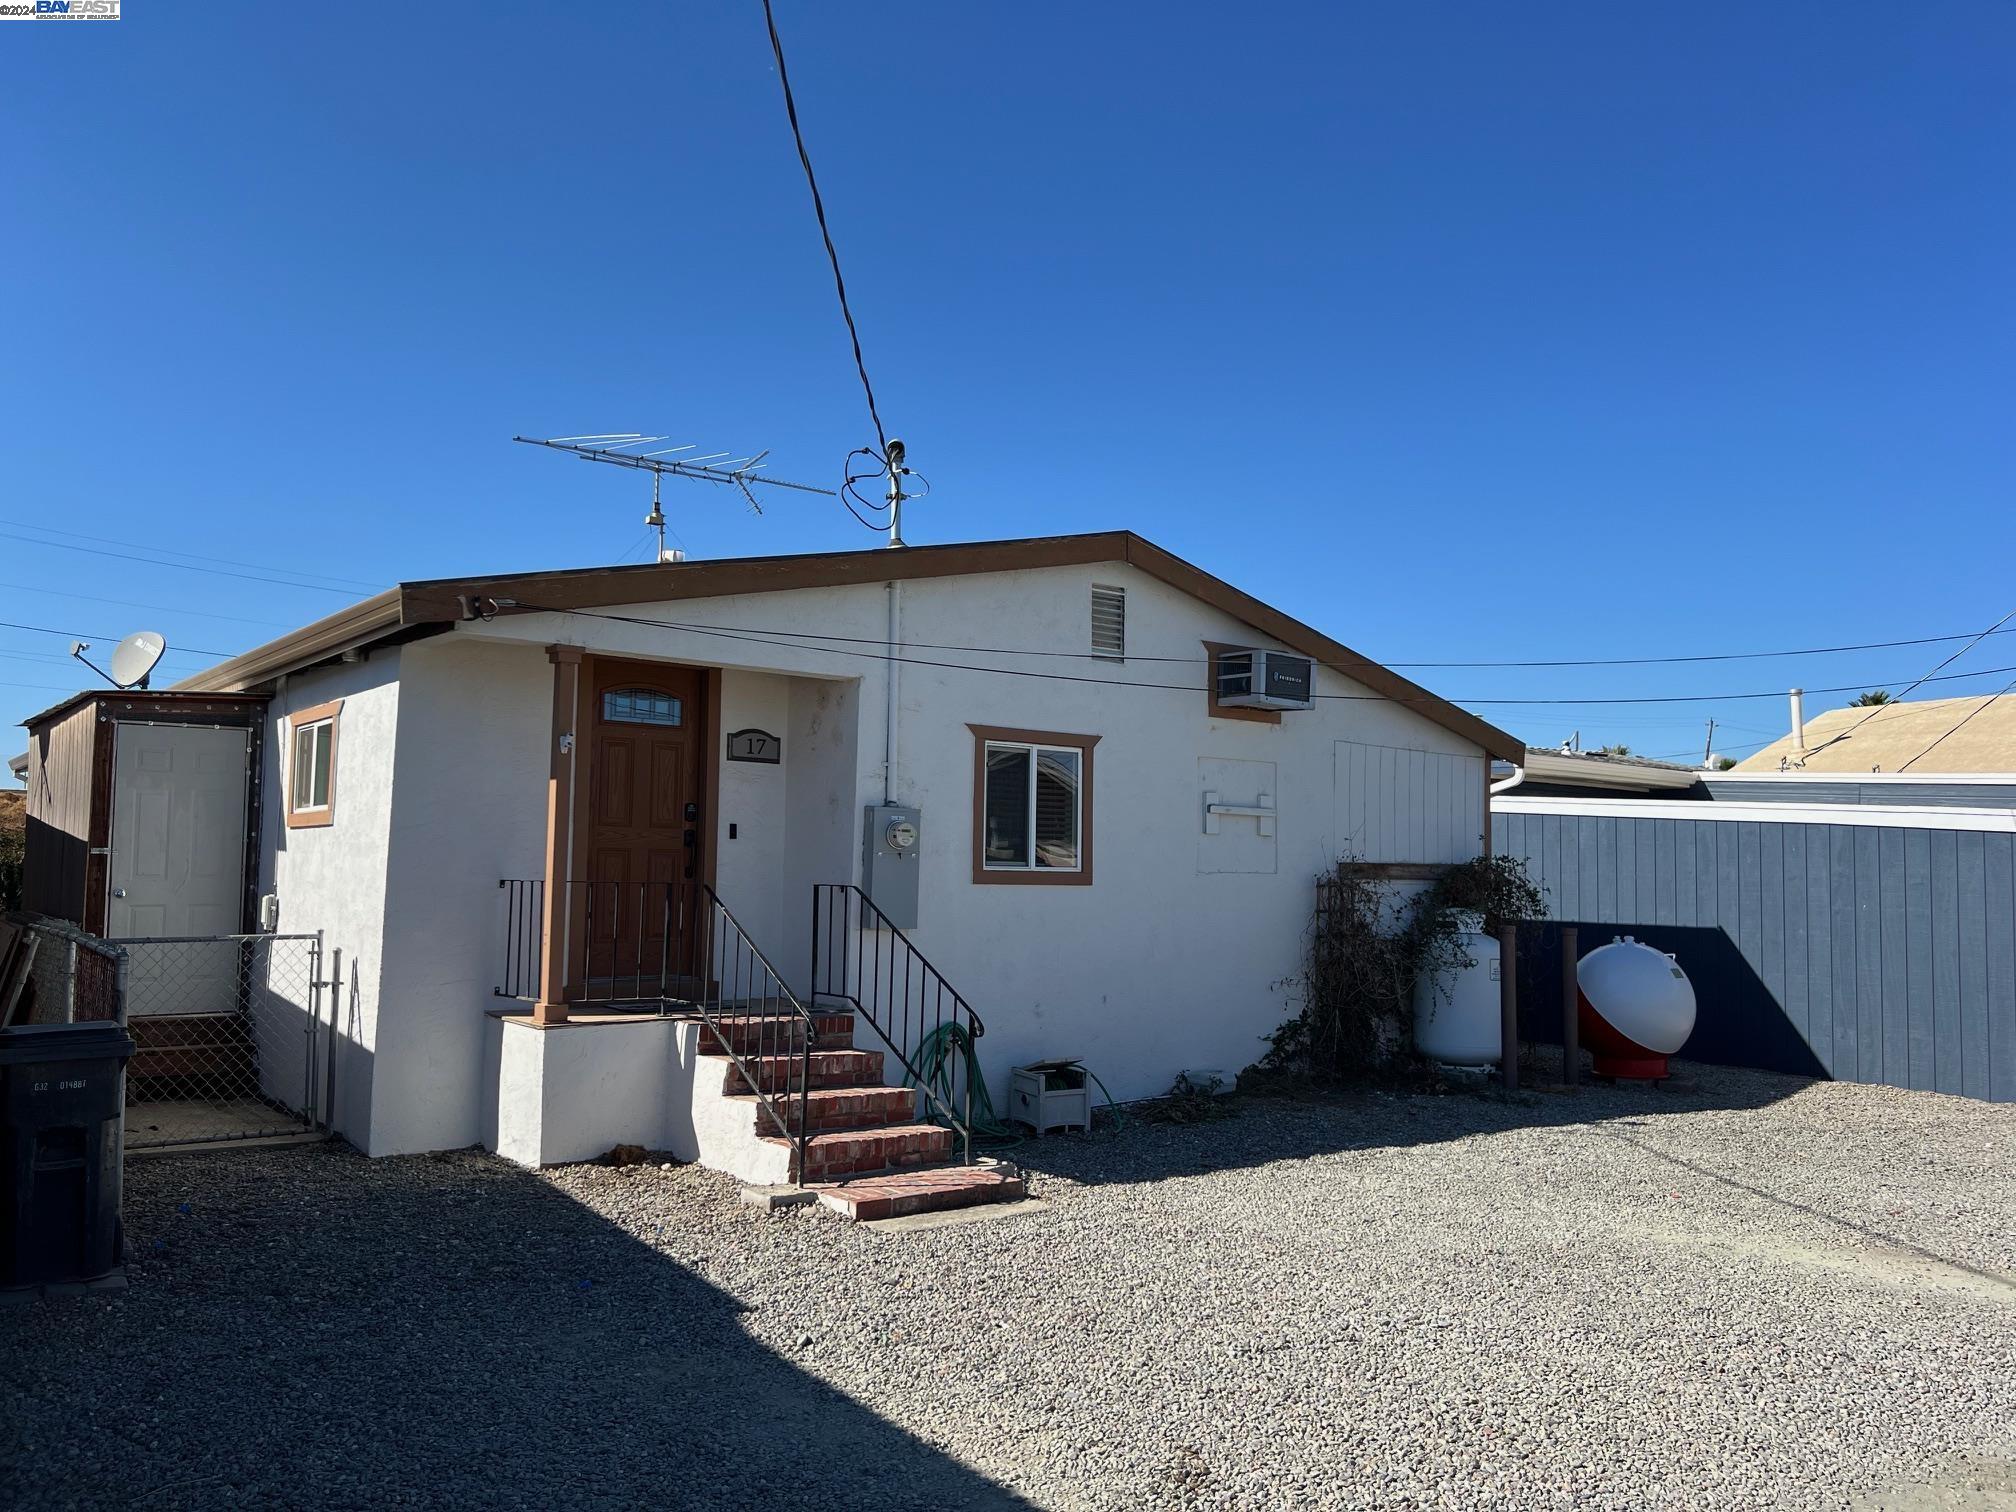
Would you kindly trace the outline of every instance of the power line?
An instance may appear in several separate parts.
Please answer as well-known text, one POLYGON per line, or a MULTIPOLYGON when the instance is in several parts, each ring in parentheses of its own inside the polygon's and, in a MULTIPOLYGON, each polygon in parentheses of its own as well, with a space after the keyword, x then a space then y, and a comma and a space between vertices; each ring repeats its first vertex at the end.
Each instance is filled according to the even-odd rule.
POLYGON ((356 597, 356 590, 328 586, 316 583, 262 576, 120 552, 101 547, 90 547, 45 540, 0 530, 0 538, 16 540, 51 548, 96 555, 207 574, 339 594, 349 598, 356 597))
POLYGON ((828 225, 826 212, 800 125, 783 49, 774 16, 771 0, 762 0, 766 24, 796 150, 809 187, 819 228, 833 274, 839 303, 850 339, 857 370, 877 437, 882 459, 887 465, 888 441, 865 364, 857 327, 849 302, 836 247, 828 225))
MULTIPOLYGON (((1847 730, 1823 742, 1810 750, 1799 753, 1802 757, 1815 754, 1851 737, 1871 721, 1889 709, 1893 709, 1910 693, 1927 682, 1953 680, 1933 676, 1964 655, 1982 640, 1995 633, 2012 618, 2016 618, 2016 609, 2012 609, 1986 629, 1973 636, 1967 643, 1937 664, 1928 673, 1906 687, 1897 698, 1876 707, 1847 730)), ((1823 691, 1846 691, 1842 690, 1818 690, 1823 691)))
MULTIPOLYGON (((1773 735, 1767 739, 1724 747, 1713 754, 1723 756, 1736 752, 1747 752, 1760 749, 1783 737, 1779 735, 1773 735)), ((1693 756, 1693 747, 1681 751, 1651 756, 1646 759, 1670 761, 1678 760, 1693 756)))
POLYGON ((1897 769, 1901 774, 1990 706, 1998 699, 2016 688, 2016 681, 2012 681, 1982 703, 1897 769))
POLYGON ((69 693, 75 693, 79 691, 74 685, 50 685, 8 681, 0 681, 0 687, 31 689, 69 693))
MULTIPOLYGON (((76 665, 69 656, 13 651, 0 651, 0 659, 25 662, 40 666, 61 665, 76 665)), ((179 676, 190 676, 204 669, 199 665, 189 665, 186 670, 180 667, 167 667, 179 676)))
POLYGON ((127 609, 146 610, 286 630, 294 627, 291 623, 228 615, 213 611, 145 603, 119 598, 81 594, 69 591, 12 583, 0 583, 0 589, 73 599, 85 602, 112 605, 127 609))
MULTIPOLYGON (((834 646, 808 646, 755 633, 577 608, 561 609, 522 603, 518 608, 532 612, 549 612, 678 631, 721 639, 872 660, 1029 679, 1105 686, 1199 693, 1207 691, 1203 685, 1159 683, 956 663, 834 646)), ((1448 698, 1425 693, 1419 698, 1373 694, 1311 694, 1317 700, 1413 703, 1418 702, 1516 707, 1643 705, 1681 704, 1783 698, 1784 692, 1775 690, 1721 694, 1578 698, 1448 698)), ((1926 677, 1918 682, 1958 680, 2015 671, 2016 667, 2002 667, 1940 678, 1926 677)), ((1808 690, 1817 694, 1857 691, 1862 683, 1808 690)))
MULTIPOLYGON (((1387 662, 1382 665, 1394 668, 1439 669, 1541 668, 1664 665, 1784 658, 1845 653, 1943 643, 1966 639, 1980 639, 1978 633, 1959 634, 1865 643, 1786 650, 1625 658, 1448 662, 1387 662)), ((2016 633, 2016 627, 1989 633, 2016 633)))
MULTIPOLYGON (((121 637, 98 633, 77 632, 21 623, 0 621, 0 627, 57 636, 75 640, 105 640, 118 641, 121 637)), ((175 646, 174 651, 217 658, 226 658, 240 654, 235 652, 227 653, 191 647, 175 646)))
MULTIPOLYGON (((1388 661, 1360 656, 1342 660, 1317 659, 1317 664, 1347 674, 1354 666, 1393 670, 1486 670, 1681 664, 1833 654, 1980 639, 1978 631, 1951 635, 1791 650, 1654 657, 1574 660, 1434 661, 1388 661)), ((905 642, 914 648, 962 653, 1110 662, 1113 658, 1095 653, 946 643, 905 642)), ((713 627, 745 634, 882 646, 880 637, 847 636, 823 632, 731 626, 713 627)), ((1128 652, 1123 660, 1172 665, 1208 665, 1208 657, 1147 655, 1128 652)), ((2016 627, 1991 633, 2016 634, 2016 627)))
MULTIPOLYGON (((244 568, 257 571, 289 571, 302 578, 316 579, 345 588, 374 593, 377 589, 357 581, 336 576, 276 567, 260 563, 251 563, 186 552, 157 546, 152 549, 163 556, 230 567, 244 568)), ((0 518, 0 524, 78 540, 97 542, 102 545, 108 540, 105 536, 64 530, 33 522, 0 518)))

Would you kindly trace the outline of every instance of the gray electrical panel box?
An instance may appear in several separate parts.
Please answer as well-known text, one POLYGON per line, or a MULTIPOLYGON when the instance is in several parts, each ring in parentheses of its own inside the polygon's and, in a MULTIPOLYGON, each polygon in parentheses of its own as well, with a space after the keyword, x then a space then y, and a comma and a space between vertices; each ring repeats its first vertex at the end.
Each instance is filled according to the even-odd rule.
POLYGON ((863 886, 869 897, 896 928, 912 929, 918 924, 921 818, 917 808, 897 805, 873 805, 865 810, 863 886))

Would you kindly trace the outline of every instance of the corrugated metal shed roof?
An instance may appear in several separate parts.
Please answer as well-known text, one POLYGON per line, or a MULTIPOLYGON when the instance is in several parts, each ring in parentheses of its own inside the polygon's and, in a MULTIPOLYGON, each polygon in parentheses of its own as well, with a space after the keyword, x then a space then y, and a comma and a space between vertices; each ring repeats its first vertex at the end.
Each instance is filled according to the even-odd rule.
POLYGON ((1922 774, 2016 773, 2016 697, 1981 696, 1896 703, 1875 708, 1853 707, 1828 711, 1805 721, 1805 752, 1800 751, 1789 734, 1740 762, 1733 770, 1739 773, 1780 771, 1781 762, 1803 763, 1804 773, 1908 772, 1922 774))

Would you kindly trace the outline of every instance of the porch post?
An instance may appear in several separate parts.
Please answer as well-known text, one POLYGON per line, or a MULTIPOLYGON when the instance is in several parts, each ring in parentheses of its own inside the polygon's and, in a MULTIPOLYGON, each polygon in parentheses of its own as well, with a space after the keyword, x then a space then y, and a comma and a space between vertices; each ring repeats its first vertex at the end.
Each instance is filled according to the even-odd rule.
POLYGON ((546 828, 545 877, 541 925, 542 945, 539 995, 532 1011, 535 1025, 564 1025, 569 1017, 565 999, 568 890, 580 667, 584 651, 579 646, 554 644, 545 648, 553 670, 553 698, 546 828))

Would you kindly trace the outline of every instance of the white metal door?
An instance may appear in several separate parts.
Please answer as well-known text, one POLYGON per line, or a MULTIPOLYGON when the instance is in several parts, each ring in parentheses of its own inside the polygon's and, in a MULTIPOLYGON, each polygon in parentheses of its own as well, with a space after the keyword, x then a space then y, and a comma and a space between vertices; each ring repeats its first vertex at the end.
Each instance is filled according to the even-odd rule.
MULTIPOLYGON (((114 939, 211 936, 236 933, 242 921, 250 736, 247 730, 159 724, 120 723, 115 726, 113 810, 106 934, 114 939)), ((129 977, 129 1011, 134 1014, 228 1012, 233 1010, 237 983, 237 947, 227 941, 190 947, 172 987, 129 977)))

